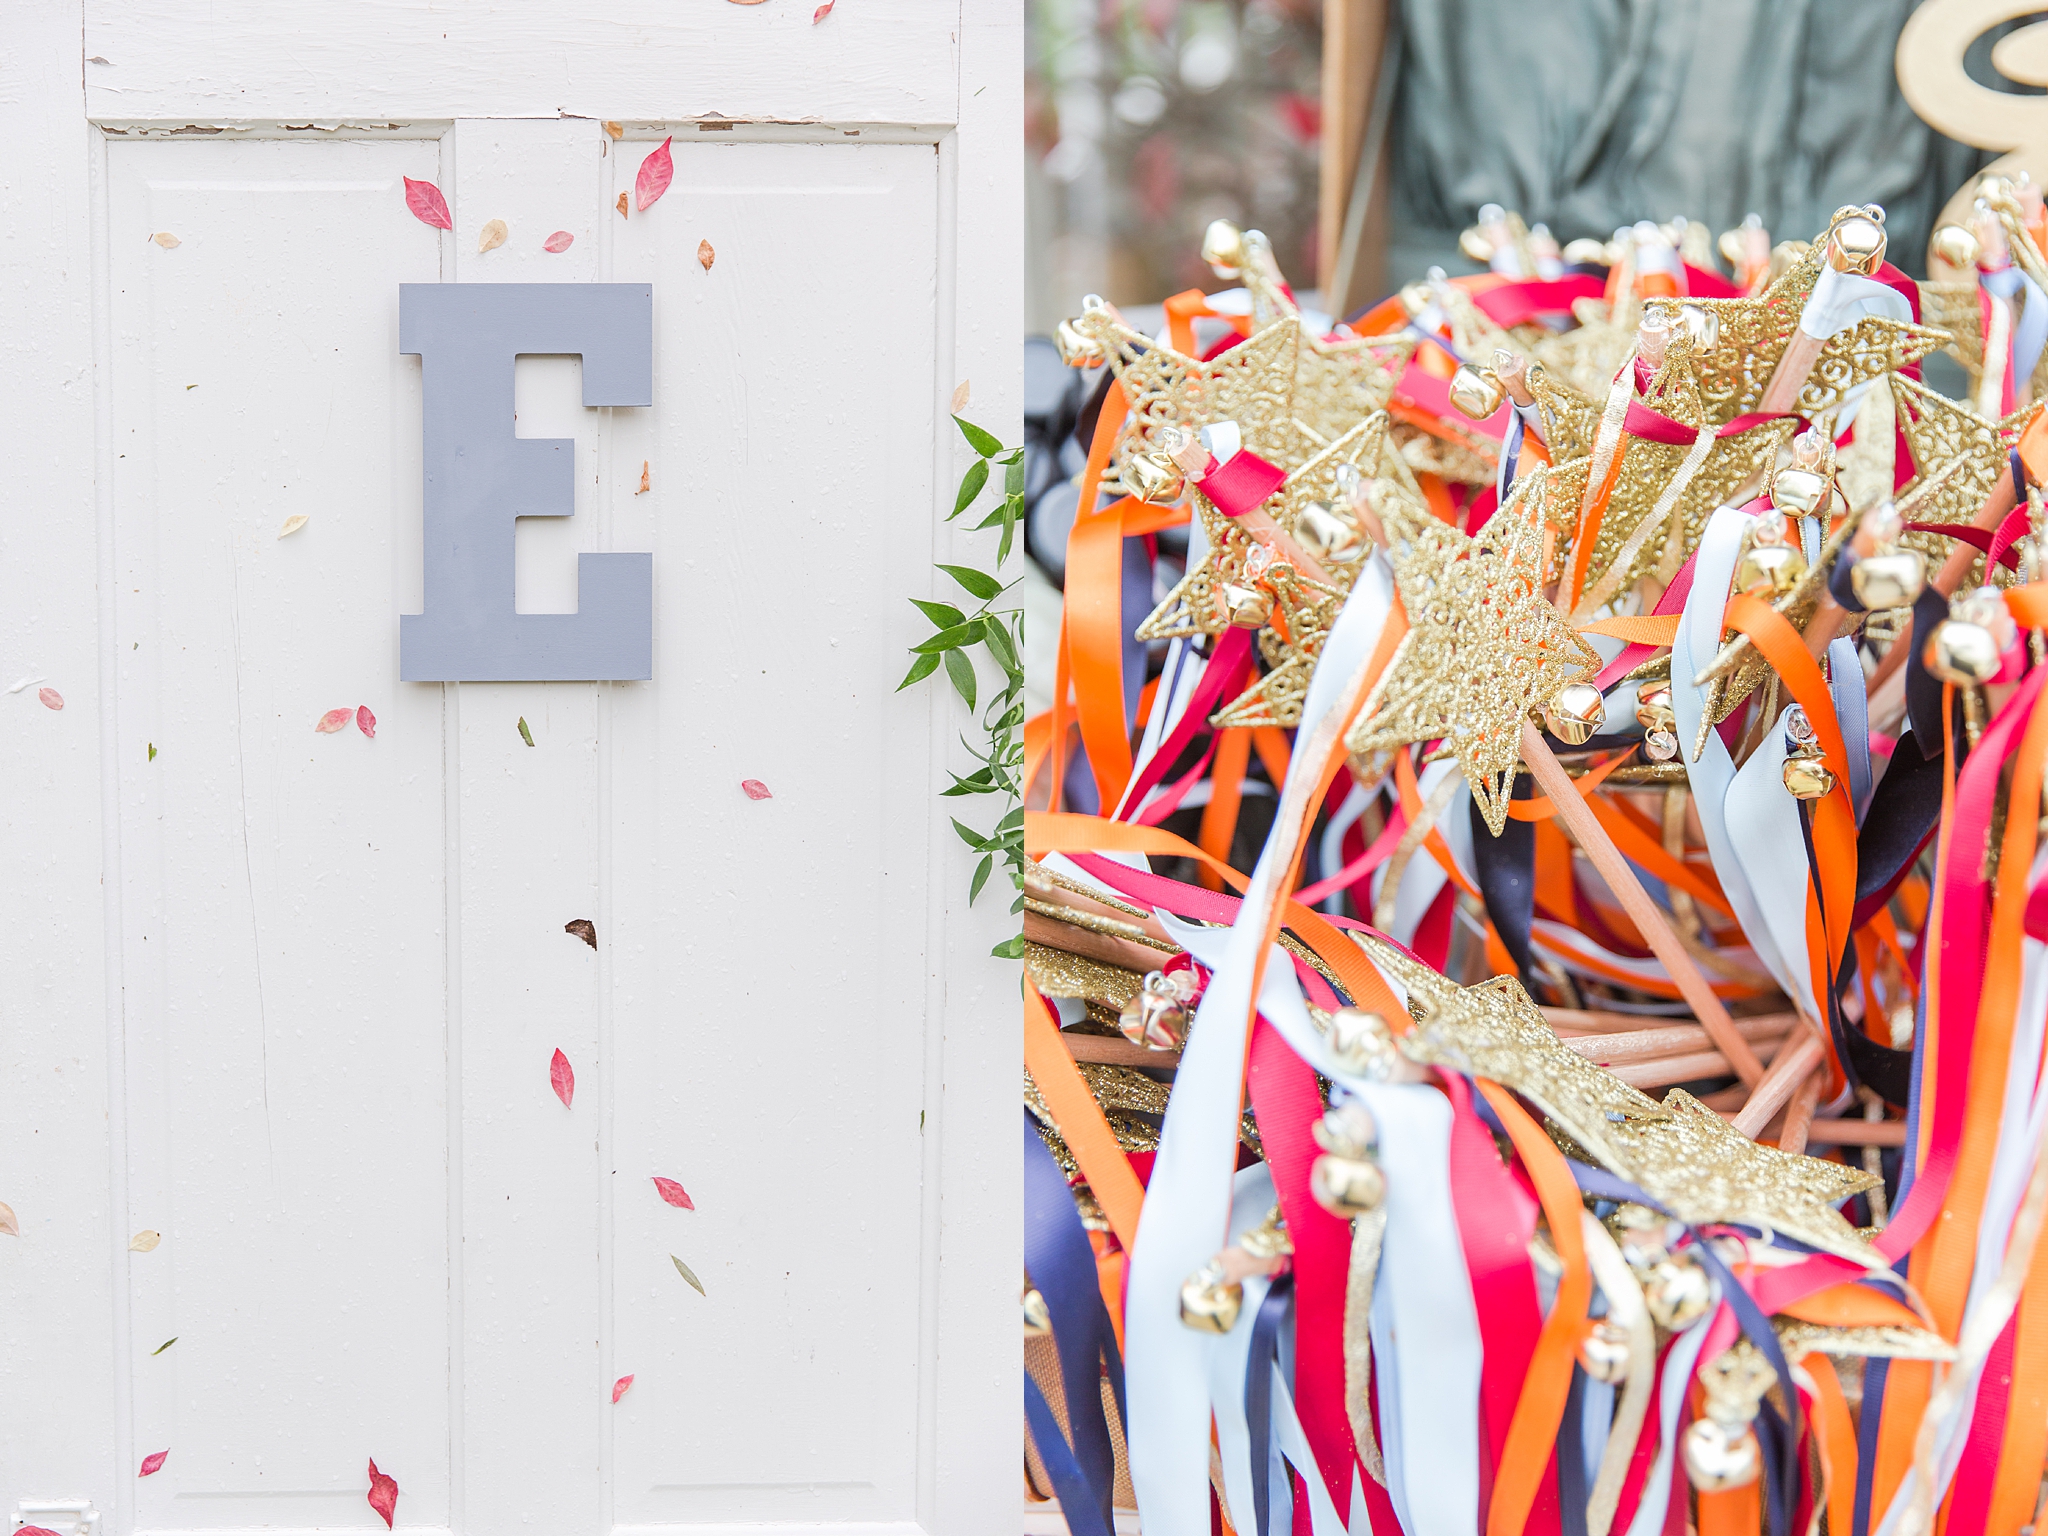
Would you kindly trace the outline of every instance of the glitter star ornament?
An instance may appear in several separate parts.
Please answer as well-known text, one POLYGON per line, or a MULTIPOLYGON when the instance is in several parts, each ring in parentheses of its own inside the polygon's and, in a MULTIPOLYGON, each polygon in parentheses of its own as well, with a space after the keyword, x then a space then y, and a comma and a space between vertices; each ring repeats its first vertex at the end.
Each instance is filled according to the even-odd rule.
POLYGON ((1463 988, 1383 942, 1368 936, 1360 940, 1381 972, 1404 989, 1414 1025, 1398 1041, 1398 1049, 1411 1060, 1493 1080, 1530 1100, 1578 1145, 1616 1173, 1622 1173, 1625 1143, 1616 1141, 1616 1127, 1627 1122, 1667 1119, 1669 1113, 1646 1095, 1563 1045, 1518 980, 1504 976, 1463 988))
POLYGON ((1355 725, 1345 744, 1355 757, 1410 743, 1443 740, 1456 757, 1493 836, 1503 831, 1519 752, 1521 725, 1563 689, 1595 675, 1600 658, 1541 595, 1542 544, 1534 494, 1522 494, 1538 477, 1531 475, 1475 538, 1393 499, 1381 507, 1397 587, 1411 628, 1389 673, 1378 708, 1355 725))
POLYGON ((1741 1223, 1789 1237, 1875 1270, 1885 1263, 1833 1205, 1876 1184, 1876 1180, 1859 1169, 1758 1144, 1682 1089, 1673 1088, 1663 1101, 1668 1119, 1617 1125, 1612 1136, 1624 1165, 1617 1170, 1687 1224, 1741 1223))
MULTIPOLYGON (((1904 433, 1916 472, 1914 479, 1896 493, 1898 502, 1914 502, 1910 521, 1968 526, 1982 509, 2000 478, 2008 473, 2008 454, 2039 407, 2033 402, 1995 422, 1913 380, 1895 373, 1890 380, 1900 430, 1904 433)), ((1900 541, 1926 555, 1936 570, 1956 545, 1943 535, 1908 530, 1900 541)))

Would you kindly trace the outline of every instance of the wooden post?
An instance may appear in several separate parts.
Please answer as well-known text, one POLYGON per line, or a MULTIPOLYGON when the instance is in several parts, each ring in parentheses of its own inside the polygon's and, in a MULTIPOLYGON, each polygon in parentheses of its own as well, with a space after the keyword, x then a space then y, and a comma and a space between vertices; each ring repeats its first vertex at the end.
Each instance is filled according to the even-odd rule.
MULTIPOLYGON (((1388 35, 1389 0, 1324 0, 1321 153, 1319 184, 1317 281, 1322 290, 1323 308, 1340 319, 1356 303, 1377 293, 1384 284, 1385 219, 1373 219, 1368 208, 1364 250, 1350 262, 1345 294, 1331 291, 1330 285, 1340 266, 1342 240, 1350 201, 1359 176, 1359 166, 1388 35)), ((1382 145, 1380 172, 1373 177, 1372 204, 1384 206, 1387 193, 1386 151, 1382 145)))

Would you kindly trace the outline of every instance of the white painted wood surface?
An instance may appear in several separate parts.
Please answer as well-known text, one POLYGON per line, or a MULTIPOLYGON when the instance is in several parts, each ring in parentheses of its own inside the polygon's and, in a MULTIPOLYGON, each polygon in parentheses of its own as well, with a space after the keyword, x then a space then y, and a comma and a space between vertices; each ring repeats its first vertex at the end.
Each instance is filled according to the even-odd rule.
POLYGON ((0 687, 38 677, 67 707, 0 692, 0 1188, 23 1232, 0 1240, 0 1515, 28 1500, 90 1500, 103 1532, 369 1529, 367 1460, 399 1479, 398 1524, 428 1530, 986 1532, 1015 1526, 1017 1427, 1014 972, 984 957, 1010 923, 994 895, 965 910, 966 857, 933 795, 962 720, 934 687, 895 696, 933 560, 989 557, 937 523, 964 460, 945 400, 971 378, 974 419, 1015 438, 1021 29, 1006 5, 847 2, 814 27, 811 4, 381 6, 90 4, 15 6, 0 71, 0 276, 12 301, 0 405, 15 428, 13 502, 0 524, 0 687), (656 680, 638 684, 399 684, 396 616, 420 608, 419 361, 396 352, 401 281, 649 281, 655 286, 655 406, 586 411, 574 359, 521 359, 518 432, 576 440, 577 516, 520 525, 519 606, 572 609, 577 550, 654 551, 656 680), (644 154, 674 133, 675 185, 647 214, 614 211, 644 154), (457 228, 437 234, 405 211, 403 176, 439 183, 457 228), (371 708, 377 736, 311 729, 330 707, 371 708), (572 1109, 547 1086, 555 1048, 577 1069, 572 1109), (663 1205, 650 1175, 679 1179, 698 1209, 663 1205), (508 221, 507 245, 476 252, 487 219, 508 221), (703 129, 706 112, 785 121, 703 129), (562 931, 572 917, 596 924, 596 951, 562 931))

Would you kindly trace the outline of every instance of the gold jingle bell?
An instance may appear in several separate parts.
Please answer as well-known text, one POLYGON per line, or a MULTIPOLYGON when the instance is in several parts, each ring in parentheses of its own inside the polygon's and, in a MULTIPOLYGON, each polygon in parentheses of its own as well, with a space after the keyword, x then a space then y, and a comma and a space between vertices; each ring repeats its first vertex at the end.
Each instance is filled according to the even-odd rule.
POLYGON ((1963 225, 1949 224, 1937 229, 1930 240, 1930 253, 1958 272, 1970 272, 1975 268, 1981 251, 1981 245, 1974 233, 1963 225))
POLYGON ((1355 1159, 1369 1159, 1376 1139, 1376 1126, 1368 1109, 1359 1099, 1348 1096, 1338 1099, 1311 1128, 1312 1138, 1323 1151, 1355 1159))
POLYGON ((1193 992, 1179 976, 1155 971, 1146 976, 1140 990, 1121 1010, 1118 1028, 1129 1041, 1154 1050, 1177 1050, 1185 1043, 1188 1022, 1185 1005, 1193 992))
POLYGON ((1313 555, 1338 564, 1350 564, 1363 557, 1367 544, 1354 518, 1328 501, 1317 500, 1310 502, 1300 515, 1295 531, 1313 555))
POLYGON ((1041 1292, 1034 1287, 1027 1287, 1022 1294, 1025 1337, 1048 1337, 1052 1331, 1047 1304, 1041 1292))
POLYGON ((1935 628, 1923 648, 1923 664, 1941 681, 1959 686, 1975 686, 1987 683, 1997 676, 2002 664, 1999 646, 1991 631, 1981 624, 1950 618, 1935 628))
POLYGON ((1243 1285, 1225 1280, 1220 1262, 1212 1260, 1185 1280, 1180 1291, 1179 1308, 1181 1324, 1193 1330, 1221 1335, 1230 1333, 1238 1318, 1243 1304, 1243 1285))
POLYGON ((1648 730, 1660 730, 1669 731, 1675 728, 1676 718, 1670 688, 1666 683, 1639 690, 1635 713, 1638 723, 1648 730))
POLYGON ((1809 469, 1788 467, 1777 474, 1772 486, 1773 505, 1779 510, 1800 517, 1812 515, 1825 504, 1832 483, 1828 476, 1809 469))
POLYGON ((1389 1059, 1395 1051, 1387 1022, 1379 1014, 1355 1007, 1344 1007, 1333 1013, 1326 1038, 1338 1066, 1345 1072, 1384 1081, 1392 1064, 1389 1059))
POLYGON ((1484 420, 1497 413, 1506 397, 1505 387, 1492 369, 1463 363, 1456 371, 1448 386, 1449 400, 1461 413, 1474 420, 1484 420))
POLYGON ((1701 1493, 1717 1493, 1747 1486, 1761 1475, 1761 1455, 1756 1436, 1748 1425, 1731 1426, 1706 1416, 1691 1423, 1682 1437, 1682 1457, 1689 1480, 1701 1493))
POLYGON ((1072 319, 1062 319, 1056 327, 1054 338, 1056 349, 1062 363, 1071 368, 1093 368, 1102 365, 1106 359, 1103 347, 1097 339, 1081 331, 1072 319))
POLYGON ((1761 584, 1767 585, 1774 596, 1781 596, 1792 590, 1806 570, 1806 562, 1802 551, 1794 545, 1757 543, 1752 545, 1739 564, 1735 579, 1737 590, 1747 591, 1761 584))
POLYGON ((1220 595, 1228 622, 1234 626, 1249 629, 1258 629, 1264 626, 1271 615, 1272 599, 1265 591, 1232 583, 1222 583, 1220 589, 1220 595))
POLYGON ((1884 210, 1872 203, 1860 209, 1837 210, 1837 220, 1828 237, 1827 258, 1829 265, 1840 273, 1868 276, 1874 275, 1884 261, 1887 242, 1883 224, 1884 210))
POLYGON ((1490 263, 1495 253, 1494 243, 1486 235, 1480 226, 1474 225, 1465 229, 1458 238, 1459 251, 1469 260, 1481 266, 1490 263))
POLYGON ((1833 791, 1837 778, 1825 764, 1818 743, 1806 742, 1788 754, 1782 762, 1781 775, 1784 786, 1794 797, 1803 800, 1819 800, 1833 791))
POLYGON ((1704 1316, 1712 1302, 1711 1283, 1705 1271, 1688 1256, 1668 1256, 1649 1266, 1645 1278, 1644 1293, 1648 1310, 1656 1323, 1668 1331, 1679 1332, 1704 1316))
POLYGON ((1596 734, 1605 721, 1605 701, 1599 690, 1589 683, 1575 683, 1561 690, 1544 710, 1544 722, 1551 735, 1572 746, 1583 745, 1596 734))
POLYGON ((1385 1198, 1385 1179, 1377 1163, 1366 1158, 1324 1153, 1315 1159, 1311 1168, 1311 1194, 1323 1208, 1341 1219, 1349 1219, 1379 1209, 1385 1198))
POLYGON ((1229 220, 1216 219, 1206 227, 1201 249, 1201 257, 1219 277, 1233 277, 1242 273, 1246 260, 1246 255, 1243 231, 1229 220))
POLYGON ((1864 557, 1851 567, 1850 582, 1858 601, 1871 611, 1912 607, 1924 588, 1926 576, 1925 556, 1917 550, 1895 549, 1864 557))
POLYGON ((1126 488, 1144 502, 1156 504, 1170 503, 1180 497, 1184 478, 1180 469, 1170 454, 1156 450, 1148 450, 1134 455, 1124 463, 1120 477, 1126 488))
POLYGON ((1630 1336, 1626 1329, 1610 1321, 1596 1320, 1591 1326, 1578 1351, 1579 1362, 1590 1380, 1616 1386, 1626 1379, 1631 1359, 1630 1336))
POLYGON ((1714 312, 1694 303, 1680 306, 1679 318, 1690 339, 1696 355, 1713 350, 1718 345, 1720 329, 1718 317, 1714 312))

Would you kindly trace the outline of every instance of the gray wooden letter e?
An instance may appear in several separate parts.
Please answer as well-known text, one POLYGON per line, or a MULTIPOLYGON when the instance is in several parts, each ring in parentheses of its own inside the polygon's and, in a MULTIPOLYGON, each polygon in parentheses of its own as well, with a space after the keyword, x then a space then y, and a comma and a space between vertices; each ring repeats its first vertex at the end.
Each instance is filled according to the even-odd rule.
POLYGON ((571 440, 521 439, 514 434, 514 359, 521 354, 581 354, 585 406, 652 405, 652 286, 643 284, 401 284, 400 350, 422 357, 424 438, 424 613, 400 616, 400 674, 405 681, 639 680, 652 677, 652 554, 580 553, 578 608, 574 614, 521 614, 515 611, 514 518, 574 515, 574 444, 571 440))

